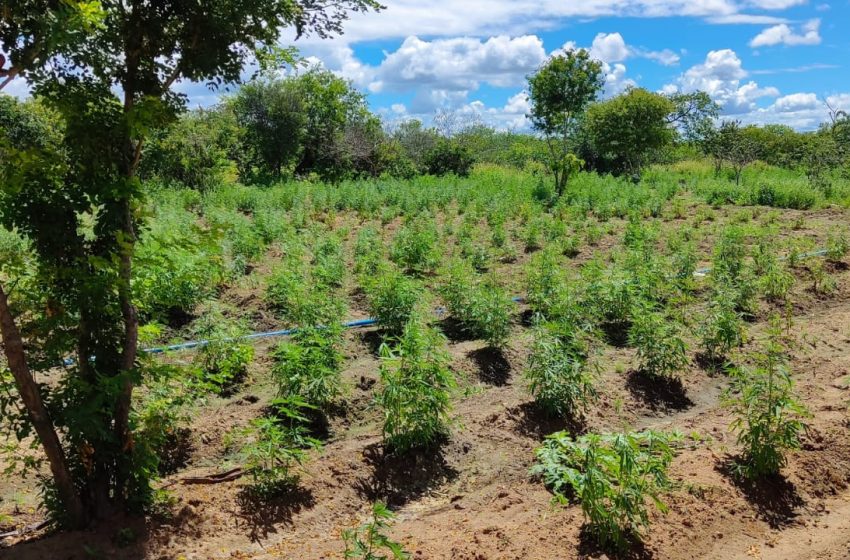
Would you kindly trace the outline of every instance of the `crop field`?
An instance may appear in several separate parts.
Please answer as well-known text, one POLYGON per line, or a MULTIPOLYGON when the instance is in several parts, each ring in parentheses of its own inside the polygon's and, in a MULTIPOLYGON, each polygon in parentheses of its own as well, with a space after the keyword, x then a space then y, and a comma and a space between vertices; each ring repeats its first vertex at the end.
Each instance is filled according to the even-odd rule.
MULTIPOLYGON (((640 183, 583 172, 573 176, 563 197, 554 198, 534 173, 482 163, 469 176, 345 181, 337 185, 302 182, 259 188, 228 184, 206 191, 154 187, 147 200, 148 225, 136 258, 142 347, 151 350, 202 340, 198 346, 145 354, 145 378, 136 395, 136 421, 161 456, 154 509, 143 517, 114 518, 107 529, 24 535, 0 545, 0 557, 19 560, 69 558, 341 558, 377 535, 412 558, 493 559, 600 557, 609 549, 634 558, 847 558, 850 542, 850 452, 848 404, 850 397, 850 183, 838 183, 826 193, 793 173, 758 163, 746 169, 741 184, 715 175, 711 163, 689 160, 645 169, 640 183), (340 323, 373 319, 350 329, 340 323)), ((2 459, 8 470, 0 485, 0 530, 39 523, 37 479, 15 475, 14 459, 32 455, 23 445, 2 459)), ((9 233, 0 242, 11 253, 23 241, 9 233)))

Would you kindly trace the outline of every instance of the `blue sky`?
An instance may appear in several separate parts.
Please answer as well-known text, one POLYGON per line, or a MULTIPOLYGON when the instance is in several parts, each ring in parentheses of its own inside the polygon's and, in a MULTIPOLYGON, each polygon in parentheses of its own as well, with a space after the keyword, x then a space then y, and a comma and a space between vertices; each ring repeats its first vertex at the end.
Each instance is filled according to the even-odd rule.
POLYGON ((370 106, 388 120, 416 117, 428 120, 438 109, 452 110, 503 128, 525 128, 527 104, 523 91, 526 76, 554 52, 567 47, 587 48, 606 65, 606 95, 613 95, 632 84, 656 91, 707 90, 723 107, 726 114, 750 123, 780 122, 802 129, 813 128, 826 117, 825 101, 850 110, 850 0, 814 1, 800 0, 510 0, 385 0, 386 11, 357 16, 347 23, 345 35, 331 40, 303 39, 294 43, 305 57, 344 76, 369 95, 370 106))
MULTIPOLYGON (((802 130, 814 128, 827 117, 826 103, 850 111, 850 0, 383 0, 388 8, 380 13, 356 14, 345 26, 345 35, 331 39, 284 37, 283 44, 296 46, 311 64, 319 64, 352 81, 355 86, 368 94, 370 106, 388 122, 412 118, 428 121, 441 109, 503 129, 527 129, 527 99, 524 92, 525 77, 553 54, 564 48, 585 48, 604 63, 606 78, 605 96, 614 95, 632 84, 661 92, 705 90, 723 107, 724 114, 747 123, 783 123, 802 130)), ((176 87, 189 95, 191 106, 214 105, 221 92, 210 92, 203 84, 181 83, 176 87)), ((20 80, 4 92, 26 95, 26 85, 20 80)))

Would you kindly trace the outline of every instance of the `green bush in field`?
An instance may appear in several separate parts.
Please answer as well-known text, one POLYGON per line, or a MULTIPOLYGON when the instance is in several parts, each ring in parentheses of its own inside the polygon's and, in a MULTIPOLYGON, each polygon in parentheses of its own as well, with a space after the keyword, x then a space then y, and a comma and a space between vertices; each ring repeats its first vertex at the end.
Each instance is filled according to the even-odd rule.
POLYGON ((248 367, 254 356, 253 346, 239 340, 246 333, 245 329, 231 320, 226 319, 219 311, 214 310, 200 318, 195 325, 195 336, 208 342, 199 349, 195 357, 195 363, 199 368, 199 381, 211 390, 218 393, 228 393, 244 380, 248 367))
POLYGON ((587 407, 596 399, 593 376, 588 363, 588 349, 585 333, 578 327, 565 321, 545 323, 535 327, 534 340, 525 375, 530 392, 540 406, 551 415, 575 417, 586 411, 587 407))
POLYGON ((541 477, 545 484, 552 489, 558 501, 566 504, 573 497, 579 500, 591 533, 603 548, 617 552, 625 552, 632 542, 641 541, 650 525, 647 504, 652 502, 659 511, 666 512, 668 507, 661 501, 661 494, 671 486, 667 472, 674 455, 673 445, 679 436, 650 431, 634 433, 608 434, 590 434, 575 438, 566 432, 560 432, 550 435, 536 452, 537 462, 531 472, 541 477))
POLYGON ((740 314, 736 311, 734 299, 724 292, 719 292, 712 299, 709 305, 708 311, 698 331, 701 341, 701 345, 704 356, 712 364, 716 364, 728 358, 729 353, 734 349, 742 345, 745 339, 745 327, 740 314))
POLYGON ((335 288, 341 286, 345 277, 346 265, 344 257, 342 243, 339 238, 333 235, 323 236, 317 241, 313 257, 313 276, 315 280, 324 286, 335 288))
POLYGON ((251 478, 251 491, 265 498, 272 498, 292 487, 299 480, 295 468, 304 463, 307 458, 307 450, 320 447, 320 442, 309 436, 304 426, 308 421, 304 413, 311 408, 305 403, 296 398, 276 400, 273 404, 274 415, 254 419, 241 434, 246 441, 242 448, 241 453, 245 470, 251 478))
POLYGON ((375 318, 380 326, 392 335, 400 335, 403 331, 424 295, 423 289, 417 281, 402 274, 393 268, 385 267, 377 273, 377 276, 367 282, 366 290, 371 318, 375 318))
POLYGON ((803 420, 810 414, 795 395, 793 379, 788 367, 784 349, 779 342, 779 329, 774 325, 771 329, 763 351, 753 355, 756 365, 752 368, 739 368, 733 372, 734 385, 727 399, 735 418, 731 426, 737 435, 738 444, 743 448, 741 459, 737 466, 738 472, 749 478, 756 478, 778 474, 786 462, 785 451, 799 449, 801 445, 800 436, 807 429, 803 420))
POLYGON ((484 339, 491 347, 498 348, 504 346, 509 335, 513 305, 507 292, 501 288, 491 275, 480 279, 467 261, 457 260, 450 265, 445 279, 440 289, 440 293, 445 301, 449 312, 470 335, 484 339))
POLYGON ((468 177, 475 162, 474 156, 464 145, 457 141, 451 139, 441 138, 425 157, 425 165, 428 173, 432 175, 440 176, 452 173, 460 177, 468 177))
POLYGON ((559 256, 555 250, 547 249, 533 257, 526 269, 527 282, 526 297, 526 302, 534 312, 548 318, 550 314, 553 304, 557 301, 559 292, 563 289, 565 282, 560 266, 559 256))
POLYGON ((355 273, 370 275, 375 273, 383 261, 384 257, 384 244, 379 232, 375 227, 370 225, 364 227, 358 231, 355 243, 354 251, 355 273))
POLYGON ((845 258, 850 250, 850 242, 844 232, 830 232, 827 239, 826 246, 826 257, 829 262, 840 262, 845 258))
POLYGON ((338 323, 344 314, 345 306, 342 300, 336 296, 334 292, 315 280, 306 268, 298 262, 290 258, 274 270, 268 280, 265 297, 271 307, 292 324, 306 327, 326 325, 338 323))
POLYGON ((450 391, 455 387, 455 378, 448 366, 449 358, 444 349, 445 339, 443 335, 428 327, 418 318, 414 317, 408 323, 402 335, 394 345, 384 344, 381 348, 381 388, 376 397, 376 401, 383 411, 383 434, 385 445, 394 451, 403 453, 414 448, 431 446, 448 433, 451 407, 450 391))
POLYGON ((433 218, 422 216, 404 224, 393 240, 390 250, 390 254, 393 261, 407 272, 420 275, 433 271, 439 261, 439 235, 433 218))
POLYGON ((278 345, 273 355, 272 374, 277 383, 279 395, 284 398, 292 396, 297 396, 307 403, 318 408, 325 408, 335 402, 342 394, 342 384, 341 373, 344 357, 340 350, 342 343, 342 331, 339 325, 318 328, 314 327, 301 328, 289 340, 278 345))
POLYGON ((675 323, 657 312, 645 309, 641 309, 635 313, 628 335, 630 344, 636 348, 640 371, 652 376, 678 378, 681 371, 686 368, 689 362, 687 354, 687 348, 675 323))

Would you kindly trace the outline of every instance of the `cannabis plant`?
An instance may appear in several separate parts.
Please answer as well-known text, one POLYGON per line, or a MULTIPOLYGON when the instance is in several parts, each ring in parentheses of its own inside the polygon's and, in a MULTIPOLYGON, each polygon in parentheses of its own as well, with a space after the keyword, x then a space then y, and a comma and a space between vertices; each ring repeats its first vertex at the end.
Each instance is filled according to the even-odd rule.
POLYGON ((629 331, 629 343, 637 349, 637 353, 640 371, 652 376, 669 377, 678 377, 680 372, 688 366, 687 348, 675 323, 657 312, 641 308, 635 315, 629 331))
POLYGON ((659 497, 671 485, 667 473, 673 458, 673 444, 679 436, 650 431, 635 433, 609 434, 589 434, 575 439, 566 432, 558 432, 547 437, 543 446, 536 450, 537 462, 531 472, 541 477, 545 484, 552 489, 558 502, 566 503, 573 497, 580 502, 591 533, 603 548, 623 552, 633 540, 641 540, 649 526, 648 500, 664 513, 668 509, 659 497))
POLYGON ((341 371, 344 358, 340 350, 342 343, 342 330, 338 325, 324 327, 308 327, 298 330, 291 339, 280 344, 274 352, 274 364, 272 368, 272 374, 278 385, 278 392, 281 397, 298 396, 309 404, 319 408, 326 408, 342 395, 341 371))
POLYGON ((400 544, 390 539, 385 533, 390 529, 390 524, 395 516, 383 502, 373 503, 371 520, 357 529, 348 529, 343 532, 343 537, 345 544, 344 558, 348 559, 371 560, 388 560, 392 558, 398 560, 407 560, 410 556, 400 544))

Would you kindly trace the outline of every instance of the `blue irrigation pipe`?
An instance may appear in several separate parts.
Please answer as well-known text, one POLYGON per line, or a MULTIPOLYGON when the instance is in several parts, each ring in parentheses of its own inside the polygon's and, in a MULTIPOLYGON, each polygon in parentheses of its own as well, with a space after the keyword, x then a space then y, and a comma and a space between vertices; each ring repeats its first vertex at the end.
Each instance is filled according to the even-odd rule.
MULTIPOLYGON (((240 337, 235 337, 212 340, 205 340, 193 341, 161 347, 142 349, 143 352, 151 354, 161 354, 169 352, 193 349, 203 347, 215 342, 233 342, 292 336, 300 330, 297 328, 254 333, 240 337)), ((377 325, 377 320, 373 318, 359 319, 342 323, 343 328, 348 329, 363 328, 377 325)), ((826 248, 800 255, 801 259, 823 256, 827 253, 826 248)), ((712 271, 710 266, 695 270, 694 275, 702 278, 712 271)), ((434 310, 436 315, 441 316, 445 314, 447 310, 441 306, 434 310)), ((525 301, 522 296, 511 297, 511 302, 520 303, 525 301)), ((64 361, 66 366, 73 364, 74 360, 69 358, 64 361)), ((787 260, 787 257, 781 257, 780 260, 787 260)))

